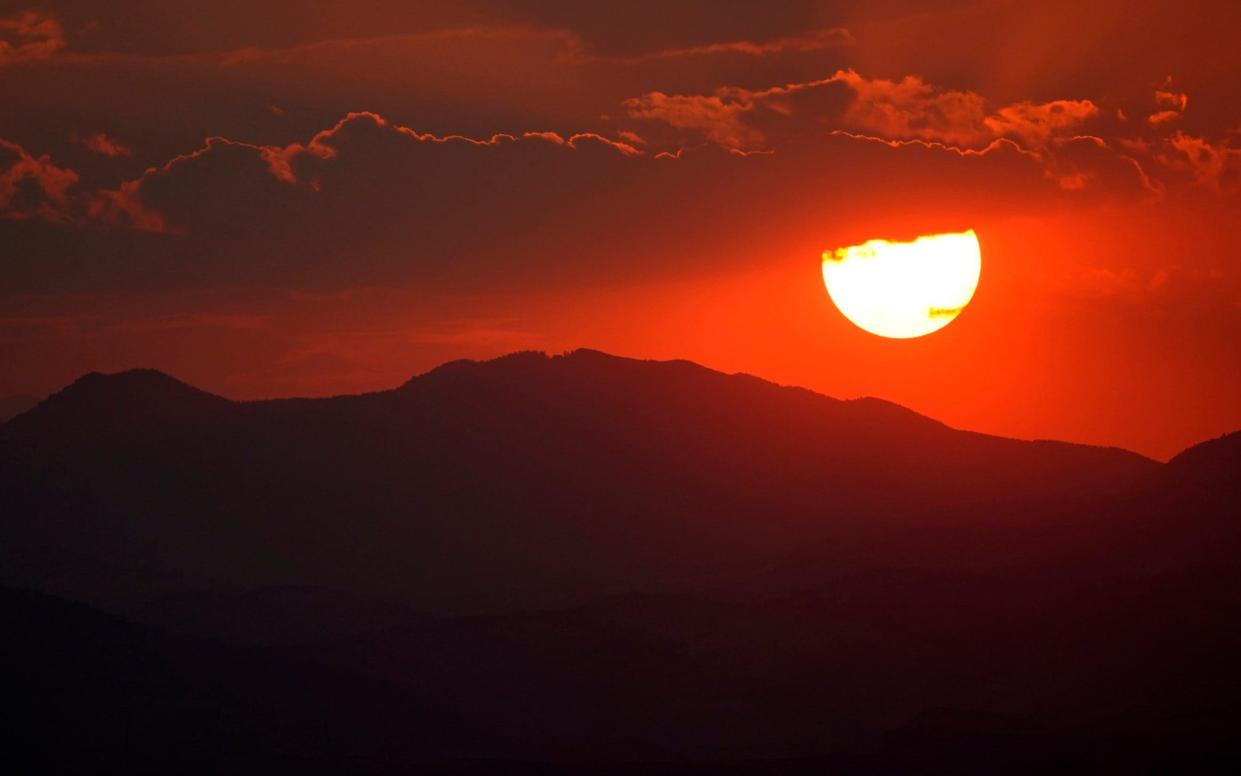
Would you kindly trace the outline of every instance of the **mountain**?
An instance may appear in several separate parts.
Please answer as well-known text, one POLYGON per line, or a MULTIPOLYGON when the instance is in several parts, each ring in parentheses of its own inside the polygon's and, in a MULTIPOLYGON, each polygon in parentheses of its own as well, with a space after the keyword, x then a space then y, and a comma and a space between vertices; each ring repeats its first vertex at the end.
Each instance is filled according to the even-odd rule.
POLYGON ((879 399, 843 401, 741 375, 724 375, 687 362, 643 362, 578 350, 560 357, 525 352, 487 362, 453 362, 386 392, 332 398, 232 403, 150 370, 85 376, 0 429, 0 485, 10 496, 9 540, 2 551, 7 581, 115 607, 178 592, 288 586, 345 589, 400 600, 424 612, 455 613, 555 606, 629 589, 688 593, 721 578, 825 555, 856 566, 882 547, 891 533, 966 510, 1052 499, 1081 499, 1119 492, 1160 466, 1127 451, 1050 442, 1026 442, 960 431, 879 399))
POLYGON ((21 394, 0 398, 0 423, 4 423, 22 413, 37 405, 41 401, 36 396, 21 394))
POLYGON ((1187 485, 1197 486, 1199 492, 1223 498, 1235 498, 1241 495, 1241 430, 1202 443, 1186 450, 1174 457, 1167 466, 1167 476, 1187 485))
POLYGON ((1209 440, 1162 465, 1124 451, 963 433, 882 400, 843 401, 682 362, 639 362, 580 350, 557 358, 526 352, 488 362, 453 362, 387 392, 331 398, 232 403, 152 371, 87 376, 0 428, 0 490, 7 497, 0 570, 11 589, 0 588, 0 618, 14 625, 0 646, 19 720, 0 731, 0 763, 17 772, 695 773, 858 773, 1233 772, 1240 766, 1241 650, 1241 521, 1237 520, 1241 433, 1209 440))

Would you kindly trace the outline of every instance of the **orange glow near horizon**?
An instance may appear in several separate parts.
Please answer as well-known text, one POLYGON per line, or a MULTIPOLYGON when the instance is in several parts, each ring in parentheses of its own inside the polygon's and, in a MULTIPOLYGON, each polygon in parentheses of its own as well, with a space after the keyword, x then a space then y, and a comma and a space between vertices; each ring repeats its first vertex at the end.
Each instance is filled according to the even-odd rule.
POLYGON ((857 326, 879 336, 904 339, 919 337, 941 329, 957 317, 974 295, 980 275, 981 257, 979 244, 973 229, 965 232, 922 236, 911 242, 893 242, 877 239, 823 253, 822 273, 829 296, 844 315, 857 326))

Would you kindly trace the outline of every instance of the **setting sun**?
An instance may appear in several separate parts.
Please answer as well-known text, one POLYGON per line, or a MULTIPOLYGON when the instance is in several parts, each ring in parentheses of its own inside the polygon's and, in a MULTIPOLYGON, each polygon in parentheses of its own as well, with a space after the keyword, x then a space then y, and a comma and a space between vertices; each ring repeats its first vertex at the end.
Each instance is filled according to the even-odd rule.
POLYGON ((973 297, 979 278, 981 262, 979 243, 973 231, 923 236, 911 242, 893 242, 877 239, 823 253, 823 277, 830 297, 843 314, 854 324, 871 333, 890 338, 910 338, 922 336, 941 329, 954 319, 973 297))

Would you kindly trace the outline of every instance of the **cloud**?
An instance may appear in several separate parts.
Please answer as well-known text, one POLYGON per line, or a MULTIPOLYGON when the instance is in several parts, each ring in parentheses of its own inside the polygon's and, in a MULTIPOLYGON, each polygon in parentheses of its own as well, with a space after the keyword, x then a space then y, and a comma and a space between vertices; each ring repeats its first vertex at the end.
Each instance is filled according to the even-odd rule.
MULTIPOLYGON (((76 171, 55 165, 47 155, 36 158, 16 143, 0 140, 0 216, 11 219, 37 218, 52 222, 79 225, 114 225, 155 233, 176 233, 184 230, 150 202, 151 188, 168 188, 165 181, 184 176, 189 168, 199 168, 188 177, 213 177, 221 189, 231 188, 229 180, 248 180, 246 195, 261 197, 253 188, 253 179, 246 170, 264 170, 272 182, 318 188, 315 165, 336 158, 340 144, 359 132, 376 131, 393 140, 423 144, 469 147, 486 147, 530 143, 582 152, 591 147, 626 158, 646 155, 634 142, 642 142, 633 132, 617 140, 590 131, 566 136, 551 131, 534 131, 517 134, 500 133, 481 139, 456 134, 440 135, 419 132, 371 112, 348 113, 332 126, 315 134, 307 141, 281 145, 255 144, 218 136, 208 137, 201 148, 175 156, 163 164, 147 168, 139 177, 121 182, 113 188, 82 188, 76 171), (11 161, 4 167, 6 154, 11 161)), ((100 133, 78 141, 109 156, 130 152, 100 133)), ((203 211, 196 193, 184 194, 182 211, 203 211)))
POLYGON ((1179 119, 1181 115, 1180 111, 1174 110, 1165 110, 1150 114, 1147 118, 1147 122, 1153 126, 1164 124, 1179 119))
POLYGON ((66 222, 74 220, 72 210, 72 191, 79 179, 77 172, 55 165, 47 155, 36 157, 17 144, 0 139, 0 216, 11 219, 39 218, 55 222, 66 222), (9 159, 7 169, 3 161, 9 159))
POLYGON ((839 70, 827 78, 761 89, 722 88, 709 95, 671 95, 656 91, 625 101, 631 118, 658 121, 691 134, 682 141, 693 143, 693 136, 736 152, 774 149, 810 127, 815 132, 899 148, 914 146, 964 157, 979 157, 1001 151, 1017 153, 1037 163, 1046 178, 1064 192, 1103 191, 1119 194, 1160 195, 1162 190, 1136 158, 1097 136, 1080 134, 1082 126, 1103 116, 1098 104, 1088 99, 1062 99, 1043 102, 1022 101, 991 109, 985 97, 973 91, 940 88, 912 74, 896 80, 866 78, 853 70, 839 70))
POLYGON ((579 143, 593 143, 613 149, 622 155, 634 157, 644 155, 644 151, 640 150, 637 146, 643 143, 640 137, 632 133, 619 132, 617 140, 610 139, 600 134, 591 132, 583 132, 572 134, 566 138, 554 132, 525 132, 521 137, 526 138, 538 137, 558 145, 564 145, 571 149, 579 149, 579 143), (636 139, 636 144, 630 141, 636 139))
POLYGON ((34 11, 23 11, 7 17, 0 17, 0 67, 25 62, 47 59, 66 46, 62 28, 58 20, 53 17, 34 11))
POLYGON ((854 97, 842 118, 845 124, 894 139, 916 139, 958 146, 976 146, 988 143, 994 138, 984 122, 986 115, 986 101, 977 93, 955 90, 940 90, 912 74, 898 81, 883 79, 866 79, 853 70, 838 71, 831 79, 845 84, 852 90, 854 97))
POLYGON ((794 118, 805 119, 804 112, 817 113, 816 106, 825 102, 834 104, 834 110, 839 110, 840 100, 816 100, 811 96, 825 92, 842 93, 837 75, 826 78, 757 90, 734 87, 722 87, 707 95, 677 95, 656 91, 623 100, 629 118, 661 122, 671 127, 697 132, 707 141, 734 151, 763 151, 774 128, 787 133, 794 118))
POLYGON ((297 183, 300 179, 295 169, 300 160, 309 159, 324 161, 333 159, 337 154, 336 139, 357 124, 369 124, 399 136, 421 143, 444 144, 460 144, 468 146, 492 146, 523 141, 540 141, 576 150, 583 144, 594 144, 611 149, 624 156, 642 156, 644 152, 625 140, 613 140, 596 133, 577 133, 566 137, 552 131, 530 131, 519 134, 499 133, 483 139, 454 134, 440 135, 419 132, 408 127, 393 123, 376 113, 366 111, 349 113, 330 128, 317 132, 307 143, 294 143, 284 146, 266 146, 238 143, 221 138, 212 138, 216 142, 227 143, 253 149, 268 166, 273 176, 288 183, 297 183))
POLYGON ((1164 125, 1179 119, 1188 106, 1188 94, 1171 90, 1172 78, 1168 77, 1165 81, 1162 88, 1158 88, 1154 93, 1154 100, 1157 110, 1148 115, 1147 122, 1152 126, 1164 125))
POLYGON ((1009 138, 1032 150, 1046 147, 1053 138, 1069 134, 1100 113, 1098 107, 1090 100, 1056 100, 1044 103, 1018 102, 989 112, 986 98, 972 91, 939 88, 912 74, 899 80, 869 79, 852 70, 839 70, 829 77, 757 90, 723 87, 708 95, 672 95, 655 91, 624 101, 630 118, 661 121, 675 128, 700 131, 706 140, 732 149, 757 150, 796 124, 826 125, 831 130, 850 131, 897 141, 917 140, 960 149, 984 149, 999 138, 1009 138), (784 118, 785 127, 779 129, 773 118, 784 118))
POLYGON ((1221 194, 1230 194, 1241 191, 1241 148, 1226 145, 1222 142, 1216 143, 1179 131, 1166 142, 1168 150, 1158 155, 1158 160, 1171 169, 1189 173, 1197 184, 1221 194))
POLYGON ((1178 111, 1183 111, 1187 108, 1188 102, 1188 95, 1184 93, 1165 90, 1155 90, 1156 103, 1160 106, 1178 111))
POLYGON ((152 233, 167 233, 172 231, 161 214, 147 208, 143 203, 140 189, 143 179, 122 182, 116 189, 104 189, 93 192, 86 197, 86 223, 99 223, 111 225, 118 225, 152 233))
POLYGON ((616 137, 621 141, 635 148, 647 145, 646 140, 635 132, 624 130, 619 130, 616 137))
POLYGON ((169 232, 163 217, 143 206, 140 189, 145 178, 156 171, 150 170, 138 179, 122 182, 112 189, 82 187, 80 175, 76 171, 55 164, 48 155, 34 156, 16 143, 0 138, 0 218, 11 220, 35 219, 53 223, 79 226, 92 225, 119 225, 151 232, 169 232))
POLYGON ((843 130, 831 130, 831 135, 881 144, 892 148, 911 147, 919 147, 933 150, 944 151, 964 157, 979 157, 999 151, 1011 151, 1035 160, 1041 158, 1036 154, 1023 148, 1015 142, 1006 138, 997 138, 981 148, 963 148, 946 144, 941 142, 918 139, 903 140, 886 138, 843 130))
POLYGON ((1099 115, 1099 107, 1090 100, 1055 100, 1042 103, 1022 102, 1000 108, 995 114, 984 119, 984 123, 996 136, 1013 137, 1032 147, 1043 147, 1054 137, 1073 131, 1084 122, 1099 115))
POLYGON ((1056 182, 1061 189, 1068 192, 1104 192, 1115 195, 1131 195, 1146 198, 1159 198, 1165 194, 1166 186, 1152 178, 1139 160, 1133 156, 1118 149, 1102 137, 1090 135, 1075 135, 1070 137, 1056 138, 1054 152, 1042 154, 1046 178, 1056 182))
POLYGON ((101 132, 97 132, 85 135, 73 134, 71 140, 94 152, 113 158, 132 155, 131 149, 112 138, 101 132))
POLYGON ((755 108, 756 103, 753 94, 745 90, 721 90, 713 95, 671 95, 656 91, 626 100, 624 104, 631 118, 657 120, 679 129, 702 131, 707 140, 729 149, 739 149, 764 143, 765 137, 759 130, 746 124, 744 117, 755 108))

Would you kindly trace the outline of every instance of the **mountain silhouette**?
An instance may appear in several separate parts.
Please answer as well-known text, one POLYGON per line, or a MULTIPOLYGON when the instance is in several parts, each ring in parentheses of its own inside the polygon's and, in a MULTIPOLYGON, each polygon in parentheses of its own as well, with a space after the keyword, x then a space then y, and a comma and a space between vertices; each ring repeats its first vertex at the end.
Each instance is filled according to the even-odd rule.
POLYGON ((1116 493, 1160 467, 1128 451, 1051 442, 1024 442, 957 430, 880 399, 843 401, 741 375, 724 375, 687 362, 643 362, 578 350, 563 356, 521 353, 487 362, 453 362, 386 392, 334 398, 231 402, 149 370, 85 376, 0 429, 0 484, 11 496, 11 540, 4 549, 7 580, 110 606, 200 588, 244 589, 287 585, 354 590, 399 599, 420 610, 448 613, 561 605, 627 589, 684 592, 723 576, 769 567, 834 548, 873 546, 901 525, 975 506, 1116 493))
POLYGON ((1174 479, 1183 486, 1195 485, 1201 493, 1234 500, 1241 495, 1241 430, 1198 444, 1178 454, 1167 464, 1167 476, 1174 479))
POLYGON ((1041 773, 1057 771, 1182 771, 1241 766, 1237 611, 1241 604, 1241 523, 1237 518, 1241 433, 1203 442, 1164 465, 1119 449, 1013 440, 957 430, 880 399, 844 401, 683 362, 642 362, 581 350, 560 357, 526 352, 486 362, 454 361, 389 391, 336 398, 230 402, 149 370, 86 376, 0 428, 0 491, 6 494, 3 583, 0 616, 19 627, 2 643, 24 705, 6 752, 18 771, 472 773, 1041 773))

